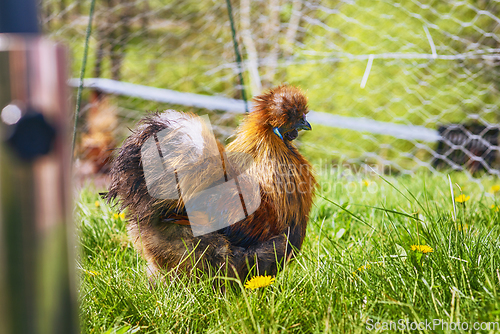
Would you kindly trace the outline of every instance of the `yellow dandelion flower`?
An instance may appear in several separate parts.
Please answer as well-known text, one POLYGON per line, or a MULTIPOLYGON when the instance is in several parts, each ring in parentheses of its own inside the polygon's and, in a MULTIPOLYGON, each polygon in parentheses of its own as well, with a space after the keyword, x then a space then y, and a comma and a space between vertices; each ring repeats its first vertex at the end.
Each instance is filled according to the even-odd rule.
POLYGON ((367 265, 359 267, 356 271, 353 272, 353 275, 356 275, 358 271, 362 273, 363 272, 367 270, 371 269, 371 265, 369 264, 367 264, 367 265))
POLYGON ((431 246, 423 245, 412 245, 411 248, 412 251, 417 251, 425 254, 427 253, 431 253, 433 252, 433 248, 429 247, 431 246))
POLYGON ((458 230, 461 231, 467 231, 469 229, 469 225, 467 224, 461 225, 463 224, 459 224, 458 226, 458 230))
POLYGON ((250 289, 255 289, 269 286, 270 285, 276 280, 270 276, 256 276, 246 282, 245 284, 245 288, 250 289))
POLYGON ((100 207, 100 203, 97 199, 94 204, 95 204, 95 207, 100 207))
POLYGON ((466 196, 463 194, 461 194, 461 195, 455 198, 455 201, 459 203, 464 203, 470 199, 470 196, 466 196))
POLYGON ((119 216, 122 221, 123 219, 124 221, 125 215, 122 211, 119 215, 119 216))
POLYGON ((367 266, 362 266, 358 268, 358 271, 362 272, 367 270, 370 269, 371 269, 371 265, 369 264, 365 265, 367 266))
POLYGON ((371 182, 372 181, 367 180, 363 180, 362 183, 363 185, 367 187, 370 186, 371 182))
POLYGON ((118 219, 119 217, 120 216, 116 213, 114 213, 113 216, 114 219, 118 219))
POLYGON ((100 275, 100 273, 95 271, 89 270, 85 270, 86 273, 91 276, 95 276, 100 275))
POLYGON ((490 188, 489 192, 493 194, 499 192, 500 190, 500 185, 494 185, 490 188))
POLYGON ((490 208, 495 210, 495 212, 499 212, 500 210, 500 206, 495 206, 497 205, 493 204, 490 206, 490 208))

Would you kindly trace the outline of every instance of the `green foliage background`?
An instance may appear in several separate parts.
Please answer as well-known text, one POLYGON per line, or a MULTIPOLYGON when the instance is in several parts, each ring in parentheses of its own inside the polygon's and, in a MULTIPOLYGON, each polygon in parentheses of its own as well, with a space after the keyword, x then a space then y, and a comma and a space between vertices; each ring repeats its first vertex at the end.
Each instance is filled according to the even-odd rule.
MULTIPOLYGON (((279 1, 279 25, 276 35, 271 34, 267 25, 272 14, 267 0, 250 3, 251 33, 256 46, 261 75, 269 69, 273 46, 278 51, 276 73, 271 81, 263 80, 264 88, 285 82, 302 87, 309 97, 311 109, 351 117, 360 117, 401 124, 419 125, 436 130, 439 124, 477 122, 485 125, 498 123, 500 113, 498 107, 498 52, 500 44, 499 6, 497 2, 477 0, 455 1, 392 1, 388 0, 328 1, 301 1, 301 18, 298 31, 292 43, 285 36, 293 11, 293 1, 279 1), (370 55, 375 58, 365 89, 359 87, 370 55), (432 50, 424 28, 428 29, 436 49, 437 59, 430 57, 432 50), (292 53, 284 52, 290 44, 292 53)), ((113 51, 121 60, 120 76, 123 81, 186 92, 240 98, 234 53, 225 1, 137 0, 111 1, 97 1, 86 76, 93 77, 98 43, 121 44, 113 51), (126 21, 126 35, 119 35, 126 21)), ((389 165, 393 171, 407 172, 429 165, 437 144, 396 139, 390 136, 315 126, 315 130, 302 136, 302 151, 312 160, 389 165)), ((80 2, 76 5, 65 0, 45 0, 43 4, 45 29, 52 37, 68 44, 73 56, 72 76, 78 77, 81 65, 85 30, 90 0, 80 2)), ((136 117, 146 110, 173 107, 129 98, 119 98, 115 101, 123 110, 137 110, 136 117)), ((248 59, 248 53, 241 39, 242 33, 240 3, 233 0, 236 26, 244 59, 248 59)), ((105 56, 101 76, 112 77, 109 60, 105 56)), ((251 80, 246 66, 244 75, 247 86, 251 80)), ((238 119, 225 125, 235 127, 238 119)))

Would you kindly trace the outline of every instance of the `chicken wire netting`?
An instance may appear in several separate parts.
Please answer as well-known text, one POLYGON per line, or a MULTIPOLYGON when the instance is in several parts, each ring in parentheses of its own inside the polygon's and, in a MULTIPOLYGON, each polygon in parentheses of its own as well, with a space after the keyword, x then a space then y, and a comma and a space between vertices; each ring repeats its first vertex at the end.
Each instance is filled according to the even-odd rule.
MULTIPOLYGON (((343 164, 355 168, 370 166, 387 173, 412 174, 421 169, 444 174, 451 170, 463 170, 476 182, 488 175, 499 176, 500 165, 498 137, 500 69, 500 5, 498 1, 431 1, 347 0, 343 1, 295 0, 231 0, 237 42, 243 61, 241 65, 247 96, 254 96, 266 89, 282 83, 297 85, 307 92, 310 109, 339 117, 329 123, 315 122, 313 131, 303 134, 298 141, 301 151, 311 160, 320 164, 343 164)), ((242 94, 226 1, 96 0, 85 78, 102 78, 183 92, 240 99, 242 94)), ((236 113, 171 104, 122 95, 100 94, 97 90, 84 89, 76 152, 82 169, 88 173, 107 172, 110 148, 117 146, 146 111, 173 108, 208 115, 220 140, 229 137, 241 117, 236 113)), ((43 29, 51 38, 68 44, 73 58, 72 77, 79 78, 84 52, 85 38, 91 5, 91 0, 41 0, 43 29)))

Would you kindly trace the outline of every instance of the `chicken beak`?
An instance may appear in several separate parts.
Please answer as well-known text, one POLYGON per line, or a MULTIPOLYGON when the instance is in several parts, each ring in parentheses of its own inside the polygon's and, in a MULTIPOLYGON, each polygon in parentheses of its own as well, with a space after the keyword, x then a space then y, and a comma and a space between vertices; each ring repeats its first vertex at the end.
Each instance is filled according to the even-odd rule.
POLYGON ((302 119, 293 126, 292 127, 292 128, 288 130, 284 130, 278 127, 273 127, 273 131, 281 140, 285 140, 282 134, 283 130, 285 135, 286 134, 291 131, 294 130, 298 131, 301 130, 311 130, 312 128, 309 122, 304 118, 302 119))
POLYGON ((312 130, 312 128, 310 124, 306 119, 302 119, 295 127, 295 129, 300 130, 312 130))

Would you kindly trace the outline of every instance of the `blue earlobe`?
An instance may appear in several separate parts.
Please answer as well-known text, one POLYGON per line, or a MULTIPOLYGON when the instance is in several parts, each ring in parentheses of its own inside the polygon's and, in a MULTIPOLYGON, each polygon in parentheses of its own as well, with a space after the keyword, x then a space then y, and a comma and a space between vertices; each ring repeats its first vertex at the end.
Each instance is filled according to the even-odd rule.
POLYGON ((274 129, 273 127, 273 131, 282 141, 283 139, 283 138, 279 130, 279 128, 275 127, 274 129))

